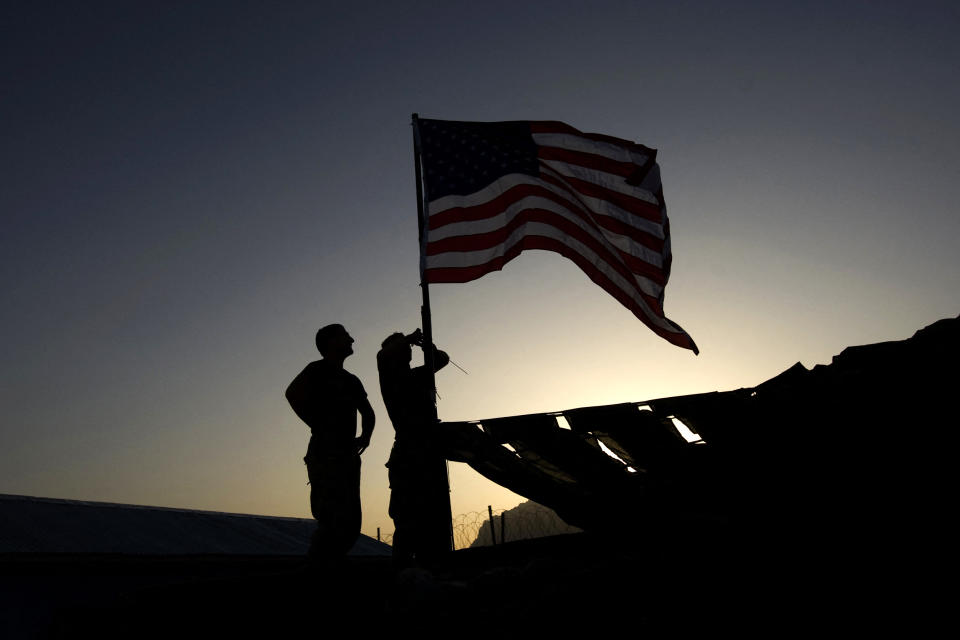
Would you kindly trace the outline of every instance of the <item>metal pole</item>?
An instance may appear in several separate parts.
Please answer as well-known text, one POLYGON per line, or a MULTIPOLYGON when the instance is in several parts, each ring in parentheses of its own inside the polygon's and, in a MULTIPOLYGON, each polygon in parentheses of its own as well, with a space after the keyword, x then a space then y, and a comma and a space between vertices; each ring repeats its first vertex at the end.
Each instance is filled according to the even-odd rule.
MULTIPOLYGON (((425 366, 429 376, 429 382, 432 395, 432 420, 435 425, 439 421, 436 403, 436 387, 431 313, 428 283, 425 278, 426 256, 425 248, 427 236, 425 228, 426 222, 424 211, 424 196, 421 167, 418 113, 412 113, 412 123, 415 159, 415 179, 417 199, 419 252, 422 298, 421 313, 425 366)), ((448 497, 445 514, 448 525, 448 552, 454 549, 454 536, 450 498, 449 469, 445 459, 445 480, 448 497)))
POLYGON ((412 119, 415 159, 415 178, 418 213, 418 231, 420 270, 422 297, 421 314, 425 363, 433 392, 433 417, 434 421, 438 420, 436 406, 436 388, 433 356, 432 323, 429 294, 429 287, 425 277, 425 270, 426 256, 425 249, 426 241, 423 188, 420 155, 420 144, 418 122, 418 113, 413 113, 412 119))
POLYGON ((493 546, 496 546, 497 542, 496 541, 496 533, 495 526, 493 520, 492 506, 488 504, 488 511, 492 543, 493 546))

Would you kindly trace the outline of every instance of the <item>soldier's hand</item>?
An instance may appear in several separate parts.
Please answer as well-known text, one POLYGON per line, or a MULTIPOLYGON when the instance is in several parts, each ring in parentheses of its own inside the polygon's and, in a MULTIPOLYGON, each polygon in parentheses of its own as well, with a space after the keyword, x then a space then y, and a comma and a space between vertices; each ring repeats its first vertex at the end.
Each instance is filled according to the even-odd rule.
POLYGON ((370 439, 362 436, 355 439, 355 444, 358 455, 362 454, 367 447, 368 449, 370 443, 370 439))
POLYGON ((423 342, 423 337, 421 329, 417 328, 415 331, 407 336, 408 341, 413 345, 422 346, 423 342))

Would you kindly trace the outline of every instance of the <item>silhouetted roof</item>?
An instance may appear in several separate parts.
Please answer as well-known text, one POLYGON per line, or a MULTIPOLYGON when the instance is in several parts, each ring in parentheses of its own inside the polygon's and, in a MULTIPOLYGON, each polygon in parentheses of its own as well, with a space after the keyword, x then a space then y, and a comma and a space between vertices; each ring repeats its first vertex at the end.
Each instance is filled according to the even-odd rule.
MULTIPOLYGON (((135 505, 80 501, 0 494, 0 553, 179 555, 221 554, 226 555, 305 555, 316 521, 309 519, 239 514, 135 505)), ((349 555, 390 555, 390 547, 361 534, 349 555)))
POLYGON ((774 513, 784 522, 799 520, 830 522, 834 528, 863 527, 868 520, 850 508, 873 509, 874 526, 890 528, 889 520, 910 521, 902 512, 923 507, 935 512, 948 497, 943 489, 952 485, 952 426, 955 422, 956 364, 960 359, 960 318, 944 318, 904 340, 848 347, 828 364, 808 369, 799 363, 757 387, 555 412, 440 424, 433 435, 450 460, 465 462, 493 481, 556 511, 566 523, 588 530, 631 531, 653 520, 737 521, 744 530, 771 520, 774 513), (691 437, 682 436, 678 421, 691 437))

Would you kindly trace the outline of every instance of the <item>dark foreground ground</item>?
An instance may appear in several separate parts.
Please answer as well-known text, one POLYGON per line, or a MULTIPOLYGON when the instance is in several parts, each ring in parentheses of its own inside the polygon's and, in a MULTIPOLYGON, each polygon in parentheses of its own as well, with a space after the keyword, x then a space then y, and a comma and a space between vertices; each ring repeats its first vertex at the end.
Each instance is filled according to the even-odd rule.
POLYGON ((825 562, 799 549, 781 549, 741 532, 734 538, 722 527, 700 522, 694 527, 616 540, 577 534, 454 552, 435 567, 394 572, 389 558, 353 557, 339 570, 318 573, 308 570, 300 558, 154 557, 22 558, 2 566, 6 637, 86 638, 262 638, 293 634, 297 637, 383 637, 393 634, 453 638, 513 638, 550 635, 555 637, 680 636, 722 633, 775 637, 791 633, 861 633, 902 628, 916 633, 934 622, 922 609, 936 610, 934 602, 906 596, 912 588, 887 572, 870 570, 863 551, 825 562))
POLYGON ((455 552, 430 569, 414 568, 395 573, 388 557, 353 557, 340 569, 323 572, 310 571, 301 558, 205 557, 22 557, 4 564, 2 579, 8 637, 189 638, 248 638, 295 634, 299 637, 344 636, 374 637, 392 633, 415 634, 419 637, 498 638, 550 633, 569 638, 577 628, 592 627, 595 635, 692 629, 732 624, 740 617, 756 617, 755 604, 724 596, 724 612, 715 606, 720 568, 705 560, 702 550, 670 544, 638 549, 628 540, 602 540, 579 534, 455 552))

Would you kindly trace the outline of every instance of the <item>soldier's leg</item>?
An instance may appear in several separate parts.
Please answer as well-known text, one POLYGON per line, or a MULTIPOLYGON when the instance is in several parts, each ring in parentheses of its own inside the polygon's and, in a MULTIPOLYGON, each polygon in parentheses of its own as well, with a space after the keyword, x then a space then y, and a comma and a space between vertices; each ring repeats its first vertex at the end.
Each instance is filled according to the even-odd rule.
POLYGON ((362 524, 362 510, 360 498, 361 458, 357 455, 345 460, 341 477, 342 489, 341 500, 337 510, 339 514, 339 545, 342 555, 346 556, 359 537, 362 524))
POLYGON ((311 538, 311 542, 308 553, 308 558, 312 563, 319 562, 328 555, 331 544, 331 534, 332 526, 330 508, 329 486, 325 481, 323 470, 323 465, 318 459, 306 459, 310 489, 310 498, 311 512, 317 524, 311 538))
POLYGON ((388 513, 393 520, 395 528, 392 543, 392 555, 395 568, 399 569, 409 566, 413 563, 413 549, 411 545, 412 540, 410 499, 409 491, 405 484, 406 480, 403 472, 391 467, 388 474, 391 492, 388 513))

